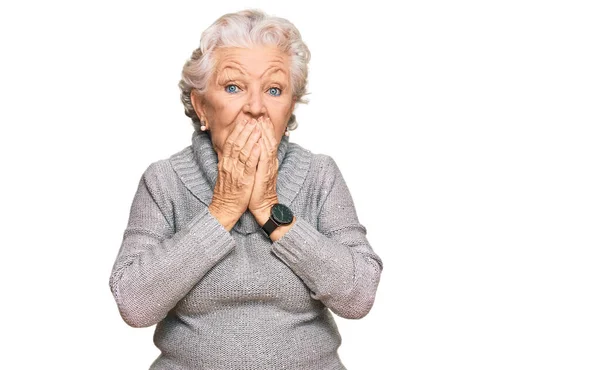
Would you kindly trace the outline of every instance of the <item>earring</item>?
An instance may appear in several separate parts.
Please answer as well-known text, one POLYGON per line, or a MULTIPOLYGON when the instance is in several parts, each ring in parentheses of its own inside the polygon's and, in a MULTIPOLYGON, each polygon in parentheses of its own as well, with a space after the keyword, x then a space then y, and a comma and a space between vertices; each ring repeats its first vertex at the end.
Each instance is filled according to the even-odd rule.
POLYGON ((289 137, 290 135, 289 129, 286 128, 286 130, 284 134, 284 135, 289 137))
POLYGON ((207 128, 206 127, 205 122, 201 120, 200 123, 200 130, 202 131, 206 131, 207 128))

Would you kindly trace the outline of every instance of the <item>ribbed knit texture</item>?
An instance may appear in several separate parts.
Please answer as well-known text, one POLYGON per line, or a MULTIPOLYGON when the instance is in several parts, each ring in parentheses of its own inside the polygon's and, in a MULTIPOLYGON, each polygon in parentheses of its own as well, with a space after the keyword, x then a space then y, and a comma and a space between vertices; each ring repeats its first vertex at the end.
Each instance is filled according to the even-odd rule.
POLYGON ((264 370, 272 369, 333 370, 345 369, 337 354, 341 339, 330 311, 344 318, 360 318, 368 313, 373 303, 382 267, 381 260, 372 250, 366 238, 366 228, 359 223, 351 196, 337 165, 329 156, 312 153, 283 137, 278 149, 279 167, 277 186, 279 202, 290 206, 297 221, 282 238, 273 243, 262 231, 250 212, 246 212, 229 233, 208 211, 218 173, 218 158, 207 133, 194 133, 191 146, 168 158, 151 164, 143 175, 134 198, 124 238, 110 277, 110 287, 124 321, 135 328, 156 325, 154 341, 162 353, 149 368, 159 369, 264 370))

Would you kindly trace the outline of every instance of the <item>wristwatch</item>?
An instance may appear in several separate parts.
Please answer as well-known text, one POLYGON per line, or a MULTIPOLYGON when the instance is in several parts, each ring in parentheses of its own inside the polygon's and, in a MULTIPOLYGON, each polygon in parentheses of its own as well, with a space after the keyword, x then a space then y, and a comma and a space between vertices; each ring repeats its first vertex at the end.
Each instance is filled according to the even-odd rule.
POLYGON ((293 221, 293 215, 292 211, 288 207, 283 204, 278 203, 273 205, 270 211, 270 216, 266 223, 261 227, 268 237, 269 237, 274 230, 278 227, 288 225, 293 221))

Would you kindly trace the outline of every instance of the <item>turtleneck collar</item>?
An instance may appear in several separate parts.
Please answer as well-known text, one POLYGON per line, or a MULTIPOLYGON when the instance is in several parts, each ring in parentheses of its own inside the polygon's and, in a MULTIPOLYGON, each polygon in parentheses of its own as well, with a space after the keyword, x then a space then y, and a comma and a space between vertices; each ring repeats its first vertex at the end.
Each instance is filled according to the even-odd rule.
MULTIPOLYGON (((207 206, 211 203, 218 172, 218 156, 212 145, 211 137, 205 132, 194 132, 192 136, 192 145, 170 157, 170 161, 174 169, 188 190, 207 206)), ((281 139, 278 149, 278 155, 279 165, 277 181, 277 192, 279 202, 290 206, 300 189, 307 175, 311 158, 311 152, 294 143, 289 143, 289 137, 285 136, 281 139)), ((248 234, 257 231, 260 227, 251 213, 247 210, 235 225, 234 230, 243 234, 248 234)))

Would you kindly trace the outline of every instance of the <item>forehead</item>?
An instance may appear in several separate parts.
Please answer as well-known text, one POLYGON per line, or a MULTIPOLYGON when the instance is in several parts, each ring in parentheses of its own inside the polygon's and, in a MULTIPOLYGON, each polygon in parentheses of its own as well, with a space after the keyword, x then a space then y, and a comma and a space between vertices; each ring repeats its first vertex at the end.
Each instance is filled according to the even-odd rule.
POLYGON ((222 48, 217 50, 215 55, 216 59, 216 66, 215 71, 218 76, 224 73, 239 73, 253 77, 259 78, 268 73, 277 71, 278 73, 289 74, 290 58, 287 54, 281 51, 277 47, 263 46, 258 46, 251 48, 222 48))

